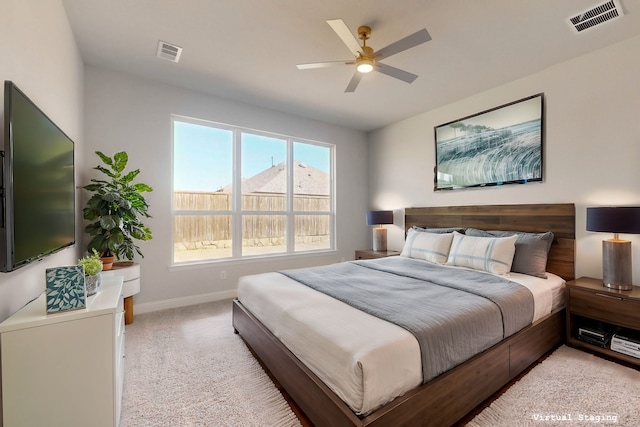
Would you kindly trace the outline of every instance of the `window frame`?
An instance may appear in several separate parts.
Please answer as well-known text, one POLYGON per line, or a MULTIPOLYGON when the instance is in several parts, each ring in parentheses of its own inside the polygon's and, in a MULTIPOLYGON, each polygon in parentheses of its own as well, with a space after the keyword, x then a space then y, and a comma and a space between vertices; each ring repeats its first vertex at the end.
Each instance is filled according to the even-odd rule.
POLYGON ((171 209, 171 267, 187 267, 197 265, 216 263, 232 263, 243 261, 279 257, 292 257, 305 256, 335 252, 337 244, 336 233, 336 180, 335 176, 336 150, 335 144, 265 131, 173 114, 171 118, 171 209), (226 211, 216 210, 186 210, 176 209, 175 196, 175 152, 176 148, 175 133, 175 122, 179 122, 231 131, 232 135, 232 181, 231 210, 226 211), (247 134, 284 140, 286 145, 286 211, 269 211, 242 210, 242 134, 247 134), (191 261, 175 261, 175 218, 182 215, 193 216, 231 216, 231 257, 202 259, 191 261), (294 211, 294 147, 295 143, 309 144, 329 149, 329 168, 330 190, 328 211, 294 211), (284 251, 270 254, 243 255, 243 217, 253 215, 263 216, 272 215, 286 216, 286 242, 284 251), (320 215, 329 217, 329 247, 312 250, 295 250, 296 231, 296 217, 320 215))

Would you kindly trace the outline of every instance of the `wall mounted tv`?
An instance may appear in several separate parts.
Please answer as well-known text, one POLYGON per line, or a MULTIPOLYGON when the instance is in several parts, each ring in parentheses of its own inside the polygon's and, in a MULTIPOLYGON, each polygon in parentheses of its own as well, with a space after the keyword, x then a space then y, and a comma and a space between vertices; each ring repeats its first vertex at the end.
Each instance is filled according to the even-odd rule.
POLYGON ((2 161, 2 172, 0 238, 0 271, 9 272, 56 252, 75 243, 75 193, 74 170, 74 142, 58 127, 20 90, 10 81, 4 81, 4 149, 2 161))
POLYGON ((544 133, 543 94, 541 93, 435 127, 436 163, 434 182, 434 190, 448 190, 464 188, 494 186, 506 184, 522 184, 532 182, 541 182, 543 177, 543 139, 544 133))

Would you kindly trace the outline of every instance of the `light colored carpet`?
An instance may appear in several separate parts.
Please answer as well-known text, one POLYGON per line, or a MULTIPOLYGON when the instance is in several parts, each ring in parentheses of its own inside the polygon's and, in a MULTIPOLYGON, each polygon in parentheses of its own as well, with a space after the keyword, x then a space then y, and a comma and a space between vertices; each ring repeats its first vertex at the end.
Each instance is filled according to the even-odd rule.
POLYGON ((469 427, 566 426, 588 426, 607 425, 640 427, 640 372, 563 345, 540 364, 533 369, 469 423, 469 427))
POLYGON ((126 327, 125 379, 121 427, 238 426, 300 426, 299 422, 282 396, 243 343, 240 337, 234 334, 231 322, 231 300, 145 314, 136 316, 134 323, 126 327))
MULTIPOLYGON (((125 381, 121 427, 240 426, 300 426, 299 422, 279 392, 231 326, 231 301, 223 301, 135 316, 135 323, 126 327, 125 381)), ((594 426, 599 425, 640 426, 640 372, 571 348, 563 346, 533 369, 469 423, 469 427, 568 426, 594 426)))

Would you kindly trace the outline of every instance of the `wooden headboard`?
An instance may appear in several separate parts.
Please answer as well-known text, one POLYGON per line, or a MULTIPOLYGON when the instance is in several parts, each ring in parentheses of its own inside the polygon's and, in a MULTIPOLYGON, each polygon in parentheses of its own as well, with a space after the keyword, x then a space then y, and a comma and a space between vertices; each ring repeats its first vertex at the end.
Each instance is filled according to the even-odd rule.
POLYGON ((489 205, 467 206, 425 207, 409 208, 405 209, 405 229, 415 226, 429 228, 452 227, 531 232, 543 232, 550 231, 554 233, 554 240, 549 253, 546 270, 568 280, 573 280, 575 276, 575 204, 523 204, 521 205, 489 205))

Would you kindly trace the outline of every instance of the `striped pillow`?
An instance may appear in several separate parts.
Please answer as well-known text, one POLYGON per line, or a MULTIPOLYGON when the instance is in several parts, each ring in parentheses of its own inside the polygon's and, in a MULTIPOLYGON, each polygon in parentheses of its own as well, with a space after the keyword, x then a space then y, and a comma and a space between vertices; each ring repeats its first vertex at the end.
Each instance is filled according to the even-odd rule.
POLYGON ((453 233, 438 234, 434 233, 424 232, 417 231, 413 229, 408 229, 407 238, 405 242, 401 256, 425 260, 433 263, 442 264, 447 262, 449 251, 453 237, 453 233))
POLYGON ((455 232, 453 234, 453 240, 449 254, 447 264, 452 265, 470 268, 497 274, 505 274, 510 271, 515 251, 515 242, 517 239, 517 235, 506 237, 497 238, 468 236, 455 232))
POLYGON ((518 237, 515 244, 515 252, 513 262, 511 267, 511 271, 525 274, 547 279, 546 268, 549 251, 554 239, 554 235, 552 232, 540 233, 532 233, 517 231, 504 231, 494 230, 488 231, 469 228, 465 234, 470 236, 487 237, 504 237, 516 234, 518 237))

